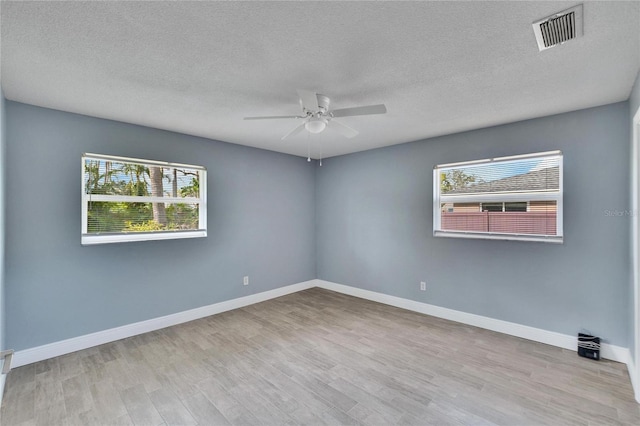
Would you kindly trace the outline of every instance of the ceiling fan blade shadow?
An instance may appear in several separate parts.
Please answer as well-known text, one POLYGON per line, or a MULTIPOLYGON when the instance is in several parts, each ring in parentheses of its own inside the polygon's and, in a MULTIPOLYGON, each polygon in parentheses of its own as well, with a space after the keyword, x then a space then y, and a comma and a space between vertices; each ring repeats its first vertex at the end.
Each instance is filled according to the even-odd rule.
POLYGON ((271 119, 279 119, 298 118, 303 118, 305 117, 295 116, 259 116, 255 117, 244 117, 244 120, 252 120, 271 119))
POLYGON ((318 110, 319 108, 317 96, 315 92, 302 89, 296 89, 302 103, 303 108, 314 112, 318 110))
POLYGON ((357 107, 337 109, 332 111, 333 117, 339 117, 358 116, 362 115, 383 114, 387 112, 387 110, 384 104, 379 104, 377 105, 373 105, 357 107))
POLYGON ((295 128, 290 132, 282 137, 281 140, 285 140, 285 139, 295 135, 301 132, 305 127, 305 122, 304 122, 295 128))
POLYGON ((333 120, 329 122, 329 127, 331 127, 336 131, 344 136, 348 138, 352 138, 358 135, 360 133, 359 132, 352 128, 344 124, 334 120, 333 120))

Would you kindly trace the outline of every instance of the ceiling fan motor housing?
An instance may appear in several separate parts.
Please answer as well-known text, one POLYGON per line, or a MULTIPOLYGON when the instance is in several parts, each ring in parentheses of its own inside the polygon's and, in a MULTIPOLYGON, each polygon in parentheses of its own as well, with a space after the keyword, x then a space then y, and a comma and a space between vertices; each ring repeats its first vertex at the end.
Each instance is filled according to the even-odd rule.
POLYGON ((328 96, 320 94, 316 94, 318 107, 317 111, 310 110, 305 108, 302 102, 302 99, 300 99, 300 104, 304 112, 308 112, 314 115, 318 114, 322 115, 326 114, 329 110, 330 103, 330 99, 328 96))
POLYGON ((327 112, 329 109, 330 102, 330 98, 328 96, 320 94, 317 94, 318 104, 319 109, 323 114, 327 112))

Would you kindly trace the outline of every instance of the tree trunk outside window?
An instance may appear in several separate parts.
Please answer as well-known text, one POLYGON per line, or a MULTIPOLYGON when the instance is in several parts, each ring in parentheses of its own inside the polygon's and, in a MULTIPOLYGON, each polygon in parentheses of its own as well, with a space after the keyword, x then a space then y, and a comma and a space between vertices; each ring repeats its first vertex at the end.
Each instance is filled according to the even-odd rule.
MULTIPOLYGON (((150 172, 151 188, 152 196, 157 197, 163 197, 163 171, 161 167, 150 167, 150 172)), ((153 216, 153 220, 163 226, 167 226, 167 220, 164 203, 152 203, 153 216)))

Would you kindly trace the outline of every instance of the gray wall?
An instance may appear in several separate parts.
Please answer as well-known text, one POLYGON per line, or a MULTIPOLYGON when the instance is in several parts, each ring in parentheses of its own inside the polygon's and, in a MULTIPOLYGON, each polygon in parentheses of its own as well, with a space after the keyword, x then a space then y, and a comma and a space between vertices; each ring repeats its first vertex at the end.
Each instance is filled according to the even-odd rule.
POLYGON ((300 158, 163 131, 7 102, 6 195, 6 288, 7 346, 19 350, 317 278, 572 335, 583 327, 618 345, 627 346, 630 338, 629 273, 629 222, 626 217, 608 216, 604 212, 629 210, 629 106, 628 102, 327 159, 319 169, 300 158), (547 150, 562 149, 565 155, 565 244, 557 244, 449 239, 432 237, 432 168, 434 164, 547 150), (209 172, 209 238, 203 239, 131 243, 84 247, 80 245, 80 156, 84 151, 205 165, 209 172), (418 291, 420 279, 428 281, 428 292, 418 291), (242 275, 251 275, 251 286, 241 286, 242 275))
POLYGON ((6 266, 7 345, 19 350, 190 309, 315 278, 315 234, 314 167, 303 158, 31 106, 8 101, 6 105, 8 127, 7 140, 7 158, 6 266), (208 238, 85 246, 80 245, 81 206, 80 202, 81 154, 89 152, 203 165, 208 168, 208 238), (243 275, 250 275, 250 286, 242 286, 243 275))
MULTIPOLYGON (((6 349, 5 340, 5 260, 5 177, 6 163, 5 159, 6 135, 6 125, 5 100, 3 92, 0 89, 0 350, 6 349)), ((3 396, 0 392, 0 398, 3 396)))
POLYGON ((572 335, 584 328, 617 345, 627 347, 629 320, 629 217, 608 216, 605 210, 623 212, 629 209, 629 106, 624 102, 601 107, 326 159, 316 178, 317 256, 318 278, 334 282, 467 312, 572 335), (437 164, 552 150, 564 152, 564 245, 546 243, 438 238, 432 237, 432 168, 437 164), (420 280, 427 280, 427 292, 418 291, 420 280))
MULTIPOLYGON (((628 343, 632 358, 636 366, 638 366, 638 360, 636 359, 635 348, 636 335, 635 337, 636 328, 633 323, 634 321, 634 299, 636 296, 633 289, 634 284, 632 280, 630 280, 629 301, 629 324, 628 328, 629 332, 629 339, 628 343)), ((629 102, 630 122, 633 127, 633 118, 640 107, 640 71, 639 71, 630 95, 629 102)), ((631 126, 630 137, 631 144, 633 144, 633 137, 632 128, 631 126)), ((633 158, 630 154, 631 162, 637 161, 637 158, 633 158)), ((637 163, 634 167, 640 167, 637 163)), ((632 249, 629 253, 633 254, 632 249)), ((636 195, 640 197, 640 193, 636 195)), ((630 262, 634 262, 632 258, 630 262)), ((631 274, 633 277, 633 270, 631 274)))

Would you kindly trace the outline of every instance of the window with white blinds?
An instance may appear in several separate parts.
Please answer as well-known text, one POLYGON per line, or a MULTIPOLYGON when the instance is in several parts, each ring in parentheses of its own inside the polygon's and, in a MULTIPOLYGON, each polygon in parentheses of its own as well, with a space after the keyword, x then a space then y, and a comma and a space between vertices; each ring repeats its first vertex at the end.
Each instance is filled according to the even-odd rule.
POLYGON ((548 152, 441 165, 434 167, 434 236, 445 237, 480 238, 538 241, 562 243, 563 239, 562 203, 563 197, 563 157, 560 151, 548 152))
POLYGON ((82 245, 135 241, 206 237, 207 233, 206 216, 206 168, 199 166, 93 154, 83 154, 82 159, 82 228, 81 241, 82 245))

